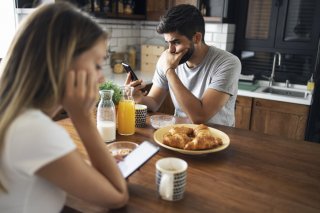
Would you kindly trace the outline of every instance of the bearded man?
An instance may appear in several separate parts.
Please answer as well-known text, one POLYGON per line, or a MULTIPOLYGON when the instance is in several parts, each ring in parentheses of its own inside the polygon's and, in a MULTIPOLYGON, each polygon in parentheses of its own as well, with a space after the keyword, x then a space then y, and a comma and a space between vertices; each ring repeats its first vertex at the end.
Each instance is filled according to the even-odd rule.
POLYGON ((168 47, 162 54, 158 61, 153 79, 153 84, 147 96, 141 90, 144 86, 141 80, 131 82, 129 74, 125 83, 135 87, 134 98, 136 102, 147 105, 149 110, 153 111, 157 111, 169 92, 175 107, 175 116, 184 117, 188 117, 193 123, 218 124, 229 126, 235 126, 235 104, 238 88, 238 81, 241 70, 241 64, 238 58, 232 54, 213 46, 209 46, 204 42, 205 24, 203 17, 198 9, 191 5, 184 4, 171 7, 161 19, 156 31, 163 35, 168 47))

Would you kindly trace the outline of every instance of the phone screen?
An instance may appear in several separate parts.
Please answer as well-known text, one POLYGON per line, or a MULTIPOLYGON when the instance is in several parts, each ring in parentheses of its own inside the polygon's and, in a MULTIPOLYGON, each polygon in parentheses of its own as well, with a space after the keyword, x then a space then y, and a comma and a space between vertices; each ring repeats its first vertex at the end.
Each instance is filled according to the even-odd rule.
POLYGON ((138 80, 138 78, 132 69, 128 64, 124 63, 122 63, 123 66, 126 71, 126 72, 131 74, 131 80, 134 81, 138 80))
POLYGON ((125 157, 123 161, 118 162, 118 165, 122 174, 125 178, 127 178, 137 170, 153 156, 159 151, 159 147, 147 141, 144 141, 135 149, 128 155, 125 157))

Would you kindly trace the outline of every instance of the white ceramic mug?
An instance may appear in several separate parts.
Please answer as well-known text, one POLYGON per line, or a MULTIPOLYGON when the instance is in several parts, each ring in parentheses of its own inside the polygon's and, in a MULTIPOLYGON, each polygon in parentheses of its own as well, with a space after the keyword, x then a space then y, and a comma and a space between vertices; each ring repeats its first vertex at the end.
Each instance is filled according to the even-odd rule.
POLYGON ((168 157, 170 158, 165 158, 161 159, 156 162, 156 178, 157 190, 160 197, 165 200, 174 201, 179 200, 183 198, 186 184, 187 176, 187 169, 188 165, 186 161, 178 158, 168 157))

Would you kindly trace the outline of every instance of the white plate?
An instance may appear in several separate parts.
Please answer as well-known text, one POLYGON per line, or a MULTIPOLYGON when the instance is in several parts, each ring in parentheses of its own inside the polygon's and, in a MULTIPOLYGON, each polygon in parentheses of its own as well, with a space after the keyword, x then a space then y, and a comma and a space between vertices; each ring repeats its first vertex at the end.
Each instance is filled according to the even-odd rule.
POLYGON ((180 126, 184 126, 194 128, 199 125, 191 124, 178 124, 174 125, 165 127, 159 129, 154 132, 154 140, 161 146, 170 150, 171 150, 185 154, 194 155, 198 155, 216 152, 223 150, 228 147, 230 143, 230 139, 227 134, 221 131, 214 128, 209 127, 209 129, 213 136, 216 137, 221 138, 223 145, 220 146, 212 149, 200 150, 187 150, 171 147, 162 143, 164 134, 168 133, 169 130, 173 127, 180 126))

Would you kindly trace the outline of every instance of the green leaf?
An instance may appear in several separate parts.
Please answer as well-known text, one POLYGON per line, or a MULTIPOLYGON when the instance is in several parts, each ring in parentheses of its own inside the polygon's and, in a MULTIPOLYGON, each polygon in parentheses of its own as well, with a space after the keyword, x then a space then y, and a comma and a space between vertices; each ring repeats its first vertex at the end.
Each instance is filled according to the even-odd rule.
POLYGON ((99 89, 102 90, 114 90, 113 98, 112 98, 115 105, 117 105, 119 103, 121 96, 121 91, 120 86, 116 84, 112 81, 108 80, 110 81, 107 81, 99 85, 99 89))

